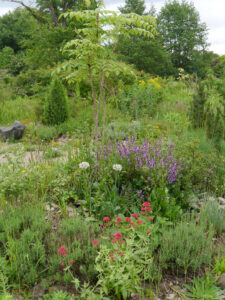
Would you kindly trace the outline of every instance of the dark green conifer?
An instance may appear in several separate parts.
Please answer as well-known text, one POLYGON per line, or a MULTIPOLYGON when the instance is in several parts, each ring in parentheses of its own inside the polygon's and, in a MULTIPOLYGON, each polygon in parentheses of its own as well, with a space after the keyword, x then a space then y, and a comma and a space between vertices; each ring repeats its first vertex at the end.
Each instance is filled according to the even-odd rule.
POLYGON ((64 122, 68 119, 69 114, 68 112, 68 108, 67 97, 65 89, 61 81, 58 77, 54 77, 52 81, 50 87, 49 92, 46 98, 45 108, 44 113, 44 123, 48 125, 56 125, 60 124, 64 122))
POLYGON ((205 123, 206 116, 205 115, 205 106, 207 99, 207 95, 205 91, 205 87, 203 83, 199 82, 197 92, 194 96, 193 94, 193 100, 191 106, 191 120, 194 128, 200 128, 204 127, 205 123))

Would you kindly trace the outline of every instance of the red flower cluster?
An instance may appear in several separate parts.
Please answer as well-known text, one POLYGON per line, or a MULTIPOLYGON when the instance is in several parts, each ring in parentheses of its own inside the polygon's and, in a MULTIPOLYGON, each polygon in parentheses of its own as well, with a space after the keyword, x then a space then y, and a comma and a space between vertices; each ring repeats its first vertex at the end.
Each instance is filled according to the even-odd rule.
POLYGON ((132 213, 132 217, 136 219, 138 219, 139 216, 138 215, 134 213, 133 215, 132 213))
MULTIPOLYGON (((68 256, 67 251, 68 250, 64 247, 60 247, 59 250, 59 255, 62 257, 67 257, 68 256)), ((61 262, 63 263, 59 264, 63 267, 65 266, 65 263, 61 262)), ((75 261, 71 259, 69 262, 70 262, 71 264, 75 261)))
POLYGON ((94 240, 92 243, 94 247, 96 245, 100 242, 98 240, 94 240))
POLYGON ((108 223, 110 220, 110 218, 108 217, 104 217, 103 220, 104 221, 108 223))
POLYGON ((141 211, 153 212, 152 211, 150 205, 150 203, 148 202, 144 202, 142 205, 141 211))
POLYGON ((67 255, 67 249, 64 247, 60 247, 59 249, 59 253, 61 257, 66 257, 67 255))

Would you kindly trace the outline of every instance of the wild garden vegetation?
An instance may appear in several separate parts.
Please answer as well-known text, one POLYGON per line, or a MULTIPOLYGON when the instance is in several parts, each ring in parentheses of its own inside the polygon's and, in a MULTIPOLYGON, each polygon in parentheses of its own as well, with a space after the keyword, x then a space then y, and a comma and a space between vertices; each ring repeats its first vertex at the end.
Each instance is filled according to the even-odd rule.
POLYGON ((157 15, 153 7, 147 13, 144 0, 126 0, 125 6, 120 8, 120 13, 107 11, 100 1, 74 1, 56 2, 41 0, 36 2, 35 8, 22 3, 22 7, 0 18, 0 126, 10 126, 16 119, 26 125, 22 140, 0 140, 0 299, 91 299, 224 299, 225 251, 224 247, 225 229, 225 58, 207 50, 207 30, 193 5, 185 1, 168 1, 157 15))

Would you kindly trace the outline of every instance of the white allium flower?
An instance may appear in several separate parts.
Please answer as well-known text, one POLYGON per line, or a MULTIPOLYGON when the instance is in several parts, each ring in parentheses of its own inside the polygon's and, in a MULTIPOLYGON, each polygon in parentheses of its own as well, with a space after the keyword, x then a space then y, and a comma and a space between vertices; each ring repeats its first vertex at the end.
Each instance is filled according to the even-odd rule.
POLYGON ((122 165, 118 164, 114 164, 113 166, 113 170, 117 171, 121 171, 122 169, 122 165))
POLYGON ((86 169, 90 167, 90 164, 87 162, 83 162, 79 164, 79 168, 82 169, 86 169))

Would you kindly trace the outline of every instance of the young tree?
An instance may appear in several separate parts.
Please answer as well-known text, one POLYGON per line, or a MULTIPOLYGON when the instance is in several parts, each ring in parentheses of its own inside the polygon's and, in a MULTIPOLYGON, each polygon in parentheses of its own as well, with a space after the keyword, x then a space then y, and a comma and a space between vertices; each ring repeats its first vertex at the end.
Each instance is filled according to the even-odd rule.
POLYGON ((66 92, 61 81, 60 82, 59 78, 55 77, 52 81, 50 88, 49 93, 46 99, 46 101, 44 113, 44 123, 48 125, 57 125, 62 123, 66 121, 67 120, 69 115, 68 110, 67 97, 66 92))
POLYGON ((135 13, 139 15, 143 15, 146 8, 144 0, 127 0, 125 1, 125 5, 124 7, 120 7, 119 9, 121 13, 126 14, 131 13, 135 13))
POLYGON ((167 2, 163 8, 162 8, 158 17, 158 29, 164 46, 166 50, 170 52, 173 64, 177 68, 182 68, 187 70, 189 64, 193 59, 194 54, 194 50, 200 51, 205 49, 207 45, 206 41, 207 33, 207 29, 205 23, 201 23, 200 20, 199 14, 196 10, 193 4, 189 3, 185 0, 180 3, 178 0, 172 0, 167 2))
POLYGON ((134 73, 131 68, 127 65, 118 61, 114 53, 120 36, 128 37, 132 35, 144 36, 147 38, 153 38, 156 33, 156 25, 153 17, 149 16, 140 16, 136 14, 119 14, 113 11, 103 10, 103 4, 95 10, 90 10, 70 12, 63 14, 63 17, 66 18, 78 20, 84 24, 84 28, 75 30, 80 37, 65 44, 64 50, 72 58, 57 69, 58 73, 62 71, 67 72, 66 79, 70 84, 76 84, 84 80, 89 81, 94 105, 94 110, 95 128, 94 133, 96 143, 98 140, 98 134, 100 106, 103 105, 104 117, 106 112, 105 97, 111 78, 119 79, 121 75, 129 76, 134 73), (113 50, 105 46, 111 41, 114 45, 113 50))

